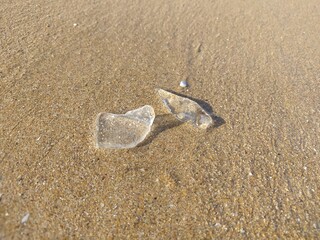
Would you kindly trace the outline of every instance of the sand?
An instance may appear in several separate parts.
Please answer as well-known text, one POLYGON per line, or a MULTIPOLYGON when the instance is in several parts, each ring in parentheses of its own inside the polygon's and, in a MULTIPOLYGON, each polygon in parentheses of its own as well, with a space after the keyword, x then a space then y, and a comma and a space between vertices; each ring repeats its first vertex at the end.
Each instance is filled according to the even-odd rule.
POLYGON ((102 1, 66 0, 44 1, 37 0, 15 1, 3 0, 0 8, 0 239, 259 239, 320 238, 320 159, 319 155, 320 113, 320 5, 318 0, 258 1, 254 0, 178 1, 102 1), (92 136, 92 125, 98 112, 122 113, 147 104, 152 105, 157 115, 152 135, 139 147, 126 150, 101 150, 94 147, 92 136), (208 131, 198 130, 187 124, 181 124, 166 112, 155 92, 159 86, 206 102, 222 120, 208 131), (187 78, 190 88, 180 89, 179 82, 187 78))

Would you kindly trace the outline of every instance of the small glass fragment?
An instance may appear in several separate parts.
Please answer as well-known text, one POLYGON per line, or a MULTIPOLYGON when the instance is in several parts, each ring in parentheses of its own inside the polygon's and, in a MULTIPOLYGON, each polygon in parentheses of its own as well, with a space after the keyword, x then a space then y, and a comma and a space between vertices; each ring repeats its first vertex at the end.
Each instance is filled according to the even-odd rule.
POLYGON ((98 114, 96 122, 96 128, 95 139, 97 147, 104 148, 111 148, 115 149, 126 148, 132 148, 136 146, 145 139, 151 129, 155 116, 154 110, 151 106, 147 105, 142 107, 128 112, 124 114, 100 113, 98 114))
POLYGON ((211 125, 213 124, 213 120, 209 113, 204 110, 199 104, 192 100, 188 98, 179 96, 175 94, 162 89, 158 89, 158 93, 161 98, 163 103, 170 112, 179 120, 183 122, 191 122, 195 127, 203 129, 207 129, 211 125))
POLYGON ((23 217, 21 221, 22 224, 26 224, 29 218, 30 214, 28 213, 26 213, 23 217))

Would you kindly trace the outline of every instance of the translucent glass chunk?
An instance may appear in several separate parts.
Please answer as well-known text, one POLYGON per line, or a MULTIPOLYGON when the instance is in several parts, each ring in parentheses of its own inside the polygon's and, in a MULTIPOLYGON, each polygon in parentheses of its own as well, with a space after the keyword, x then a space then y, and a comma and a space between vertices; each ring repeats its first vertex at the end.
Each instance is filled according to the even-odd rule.
POLYGON ((101 113, 97 115, 96 126, 96 130, 95 137, 97 147, 104 148, 132 148, 136 146, 143 141, 151 130, 151 129, 155 116, 154 110, 151 106, 147 105, 142 107, 128 112, 124 114, 101 113))
POLYGON ((209 113, 204 110, 199 104, 189 98, 183 97, 162 89, 158 89, 158 93, 167 109, 178 119, 183 122, 191 122, 196 128, 206 129, 213 124, 213 120, 209 113))

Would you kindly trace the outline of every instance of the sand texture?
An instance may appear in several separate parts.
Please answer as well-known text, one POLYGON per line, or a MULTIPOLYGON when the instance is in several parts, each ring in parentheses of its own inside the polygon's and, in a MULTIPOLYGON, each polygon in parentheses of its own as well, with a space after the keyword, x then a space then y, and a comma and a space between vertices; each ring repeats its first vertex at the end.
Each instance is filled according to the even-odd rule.
POLYGON ((261 239, 320 239, 320 229, 320 4, 319 0, 284 0, 280 1, 234 0, 173 1, 155 0, 113 1, 58 0, 46 1, 34 0, 16 1, 2 0, 0 6, 0 239, 261 239), (95 148, 93 140, 93 124, 99 112, 124 113, 144 105, 152 105, 156 113, 152 134, 137 148, 122 150, 104 150, 95 148), (156 88, 164 88, 202 101, 211 107, 218 117, 215 126, 208 130, 196 129, 189 124, 180 122, 167 112, 156 93, 156 88), (186 78, 190 87, 182 89, 178 84, 186 78))

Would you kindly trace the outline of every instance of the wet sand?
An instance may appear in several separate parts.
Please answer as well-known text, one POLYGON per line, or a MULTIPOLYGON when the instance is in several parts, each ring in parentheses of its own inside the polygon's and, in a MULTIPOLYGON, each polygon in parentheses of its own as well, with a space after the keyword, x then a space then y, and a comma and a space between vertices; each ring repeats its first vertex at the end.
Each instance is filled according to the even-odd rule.
POLYGON ((0 10, 0 239, 250 239, 313 239, 320 238, 320 160, 319 156, 320 112, 320 6, 318 0, 300 1, 238 1, 155 1, 52 1, 2 1, 0 10), (122 113, 147 104, 152 105, 157 113, 153 134, 139 147, 128 150, 101 150, 94 147, 92 136, 92 125, 98 112, 122 113), (155 93, 158 86, 207 102, 221 119, 220 123, 208 131, 197 130, 187 124, 181 124, 168 115, 155 93), (187 78, 190 86, 187 90, 179 87, 180 81, 187 78), (25 224, 20 223, 27 213, 31 214, 25 224))

